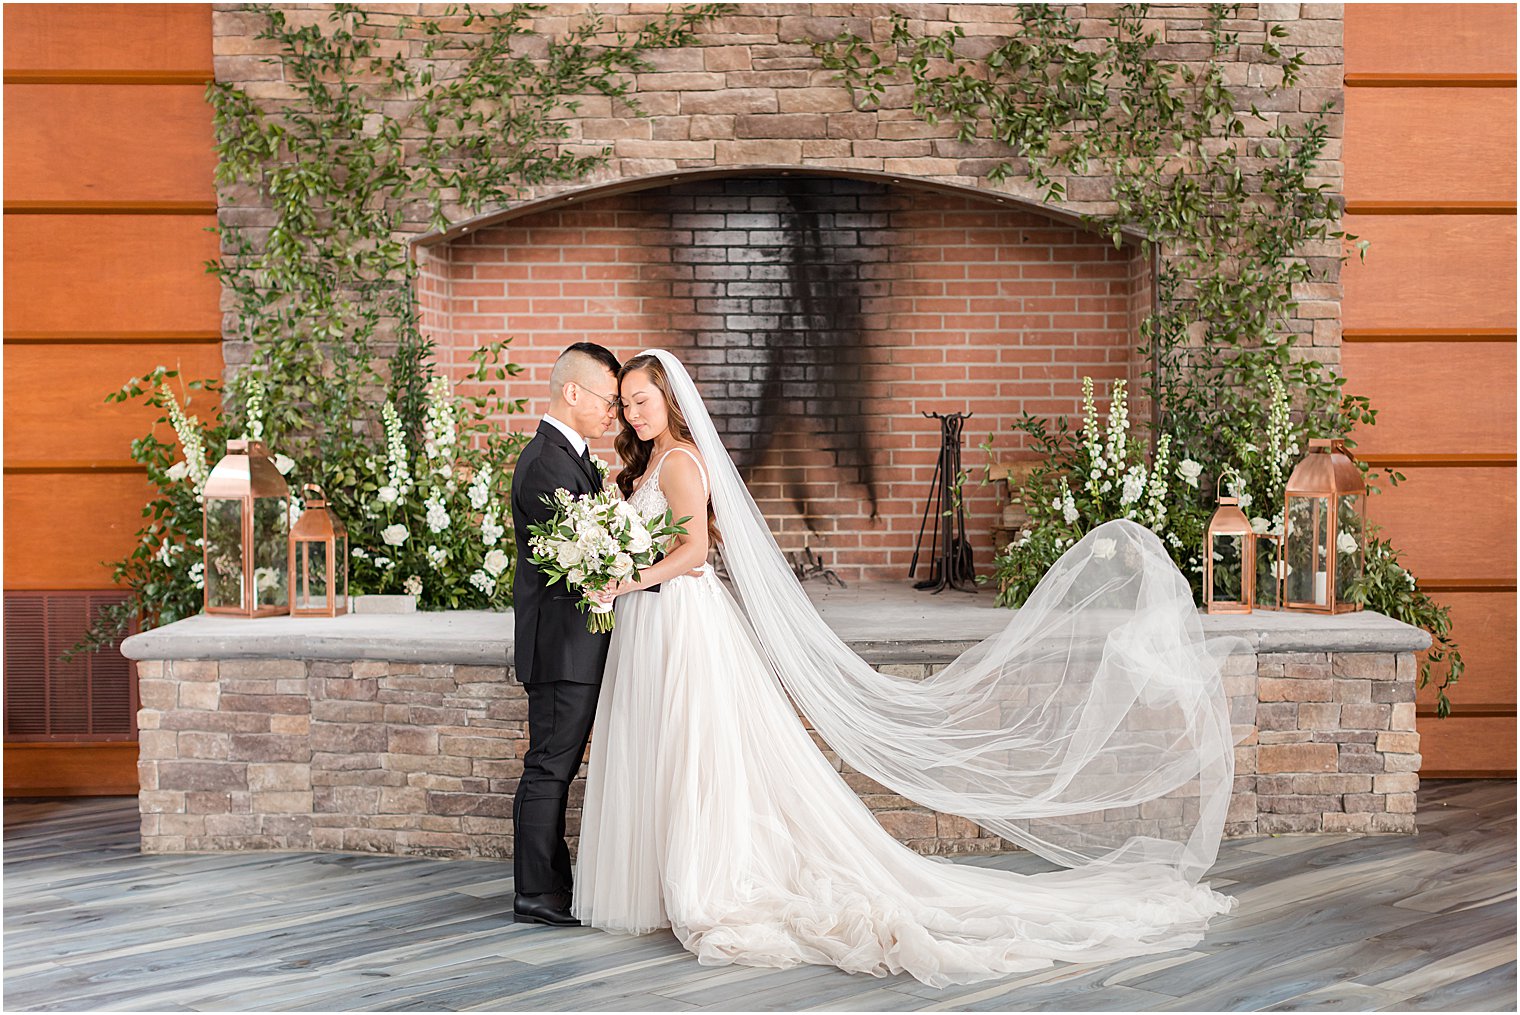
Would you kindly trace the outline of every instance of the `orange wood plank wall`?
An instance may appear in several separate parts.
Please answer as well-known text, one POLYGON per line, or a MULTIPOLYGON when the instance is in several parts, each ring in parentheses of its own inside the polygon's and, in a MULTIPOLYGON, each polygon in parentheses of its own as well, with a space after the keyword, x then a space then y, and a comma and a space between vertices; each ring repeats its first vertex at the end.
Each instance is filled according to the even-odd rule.
POLYGON ((1345 8, 1345 230, 1371 241, 1365 263, 1348 262, 1343 271, 1343 363, 1347 392, 1368 395, 1379 410, 1378 423, 1357 436, 1361 458, 1398 468, 1408 481, 1370 500, 1369 516, 1384 528, 1424 587, 1451 610, 1454 631, 1468 668, 1452 690, 1453 716, 1435 718, 1432 687, 1419 694, 1423 776, 1515 776, 1516 704, 1516 7, 1508 4, 1348 4, 1345 8))
MULTIPOLYGON (((4 426, 5 591, 28 592, 111 589, 109 563, 129 553, 150 486, 129 455, 130 441, 146 432, 158 413, 103 401, 109 392, 160 364, 179 368, 186 379, 221 376, 219 288, 202 263, 216 256, 214 166, 211 112, 202 95, 212 75, 211 7, 206 4, 9 5, 4 7, 4 426)), ((136 742, 53 742, 4 744, 6 795, 136 793, 136 742)))

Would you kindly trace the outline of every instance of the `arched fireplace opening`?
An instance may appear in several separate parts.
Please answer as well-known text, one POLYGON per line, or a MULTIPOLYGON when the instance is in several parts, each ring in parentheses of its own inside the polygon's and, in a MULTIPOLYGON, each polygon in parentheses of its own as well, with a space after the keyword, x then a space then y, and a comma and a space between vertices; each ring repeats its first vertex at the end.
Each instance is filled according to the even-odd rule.
MULTIPOLYGON (((422 319, 444 363, 460 377, 477 345, 510 336, 512 359, 525 368, 509 394, 527 398, 530 416, 504 419, 504 426, 522 426, 543 410, 549 368, 560 350, 576 340, 601 341, 623 360, 650 346, 669 348, 686 362, 783 550, 811 553, 845 580, 902 580, 907 574, 938 457, 940 427, 925 412, 971 412, 965 451, 967 528, 979 571, 989 569, 1003 517, 998 489, 978 484, 986 456, 974 446, 990 433, 998 460, 1017 459, 1025 445, 1009 427, 1022 414, 1080 416, 1082 376, 1093 376, 1101 393, 1117 378, 1139 386, 1138 327, 1151 308, 1151 263, 1132 239, 1118 246, 1057 211, 981 191, 871 173, 807 172, 792 168, 692 172, 589 188, 468 222, 417 241, 422 319)), ((1133 391, 1132 418, 1145 419, 1144 394, 1133 391)))

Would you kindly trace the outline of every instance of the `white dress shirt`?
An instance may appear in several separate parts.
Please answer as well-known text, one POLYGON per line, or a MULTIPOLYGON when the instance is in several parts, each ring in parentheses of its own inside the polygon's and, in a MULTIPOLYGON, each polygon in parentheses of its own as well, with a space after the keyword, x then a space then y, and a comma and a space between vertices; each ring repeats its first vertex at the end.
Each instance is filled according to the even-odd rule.
POLYGON ((546 413, 543 420, 555 427, 567 437, 578 455, 584 455, 588 445, 587 440, 566 423, 546 413))

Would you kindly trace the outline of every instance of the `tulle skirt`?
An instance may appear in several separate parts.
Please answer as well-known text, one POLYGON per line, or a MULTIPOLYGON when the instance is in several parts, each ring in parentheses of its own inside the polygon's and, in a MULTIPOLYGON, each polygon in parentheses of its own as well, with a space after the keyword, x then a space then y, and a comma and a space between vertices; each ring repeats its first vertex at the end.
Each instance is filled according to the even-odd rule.
POLYGON ((1050 966, 1055 960, 1095 962, 1189 947, 1202 940, 1209 918, 1232 908, 1235 899, 1187 881, 1165 866, 1087 867, 1024 875, 919 856, 889 835, 813 742, 766 663, 748 621, 715 574, 667 580, 659 593, 635 592, 620 598, 593 734, 572 909, 584 925, 635 935, 668 927, 700 963, 785 967, 811 962, 877 975, 905 972, 934 987, 978 981, 1050 966))

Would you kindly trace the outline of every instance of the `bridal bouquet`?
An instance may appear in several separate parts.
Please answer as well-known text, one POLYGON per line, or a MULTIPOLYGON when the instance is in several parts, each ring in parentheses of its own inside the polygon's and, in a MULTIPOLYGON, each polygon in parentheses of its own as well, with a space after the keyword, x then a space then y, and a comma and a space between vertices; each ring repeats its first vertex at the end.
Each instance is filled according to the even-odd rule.
POLYGON ((626 578, 637 579, 639 569, 653 563, 663 542, 671 536, 685 533, 684 523, 690 518, 673 519, 671 511, 649 524, 627 503, 609 489, 599 494, 576 497, 562 489, 544 501, 556 511, 547 523, 529 526, 531 561, 545 571, 551 583, 561 580, 586 594, 576 604, 587 616, 587 629, 598 634, 612 631, 615 621, 612 604, 597 603, 588 595, 626 578))

